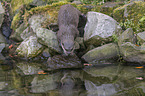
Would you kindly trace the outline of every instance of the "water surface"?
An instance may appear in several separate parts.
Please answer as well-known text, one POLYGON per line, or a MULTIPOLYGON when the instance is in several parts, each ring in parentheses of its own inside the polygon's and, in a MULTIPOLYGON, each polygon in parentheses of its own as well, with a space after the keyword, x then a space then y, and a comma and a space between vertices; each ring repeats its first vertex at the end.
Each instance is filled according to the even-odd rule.
POLYGON ((82 69, 63 69, 49 72, 39 73, 39 72, 43 70, 43 69, 39 63, 17 62, 13 68, 11 65, 1 65, 0 68, 0 96, 145 96, 145 72, 144 68, 136 68, 136 66, 124 66, 121 64, 110 64, 102 65, 88 66, 82 69))

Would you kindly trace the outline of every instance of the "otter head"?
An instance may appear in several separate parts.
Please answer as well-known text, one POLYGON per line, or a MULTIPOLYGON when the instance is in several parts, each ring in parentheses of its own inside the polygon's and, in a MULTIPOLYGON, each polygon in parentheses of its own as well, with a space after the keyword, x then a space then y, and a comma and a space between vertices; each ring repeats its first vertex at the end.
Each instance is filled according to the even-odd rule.
POLYGON ((61 46, 66 56, 71 55, 75 54, 74 53, 74 48, 75 50, 74 43, 74 37, 72 36, 63 36, 61 40, 61 46))

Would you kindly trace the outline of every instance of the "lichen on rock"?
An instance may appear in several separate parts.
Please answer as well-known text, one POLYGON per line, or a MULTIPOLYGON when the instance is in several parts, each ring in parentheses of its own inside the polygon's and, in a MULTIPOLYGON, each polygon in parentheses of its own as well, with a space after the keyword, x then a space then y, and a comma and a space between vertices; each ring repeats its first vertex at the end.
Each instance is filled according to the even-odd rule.
POLYGON ((37 42, 37 38, 33 36, 29 36, 31 37, 25 39, 18 47, 16 50, 16 52, 17 52, 19 57, 31 58, 35 57, 43 51, 44 47, 45 46, 43 46, 39 43, 37 42))

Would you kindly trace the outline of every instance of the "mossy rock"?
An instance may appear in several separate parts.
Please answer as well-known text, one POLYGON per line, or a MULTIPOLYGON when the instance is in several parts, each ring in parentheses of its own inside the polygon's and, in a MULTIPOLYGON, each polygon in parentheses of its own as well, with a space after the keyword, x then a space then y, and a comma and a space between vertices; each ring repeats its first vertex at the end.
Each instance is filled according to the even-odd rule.
POLYGON ((11 6, 14 13, 17 9, 18 9, 23 5, 31 3, 33 0, 12 0, 11 2, 11 6))
POLYGON ((145 13, 145 2, 137 1, 133 2, 132 2, 123 6, 117 8, 113 11, 113 15, 114 19, 116 19, 120 24, 121 25, 125 27, 126 29, 129 28, 133 28, 133 31, 137 33, 140 32, 144 31, 145 27, 143 23, 144 23, 144 18, 143 20, 145 13))
MULTIPOLYGON (((27 5, 38 6, 47 5, 45 4, 51 3, 52 0, 11 0, 11 5, 13 13, 14 12, 20 9, 20 7, 24 6, 22 5, 27 5)), ((58 0, 53 0, 56 1, 60 1, 58 0)))
POLYGON ((28 6, 24 6, 25 8, 21 8, 21 9, 14 17, 12 23, 11 28, 15 30, 16 29, 20 26, 21 23, 19 22, 25 22, 26 26, 28 24, 28 20, 32 15, 36 14, 40 14, 44 16, 45 17, 47 17, 47 20, 43 22, 42 26, 45 27, 46 27, 50 24, 52 23, 56 23, 57 22, 57 18, 58 12, 60 8, 60 6, 67 4, 71 4, 72 5, 82 12, 82 13, 86 13, 91 10, 86 9, 88 8, 83 6, 85 5, 81 4, 77 5, 74 3, 66 2, 62 1, 60 2, 54 3, 50 5, 43 6, 39 6, 29 9, 31 10, 26 10, 26 8, 28 6))
POLYGON ((121 2, 107 2, 102 5, 98 5, 93 9, 91 10, 98 12, 111 16, 112 16, 113 12, 114 9, 123 5, 125 3, 121 2))
POLYGON ((26 22, 24 23, 28 24, 28 20, 32 15, 36 14, 40 14, 48 18, 46 19, 48 20, 46 20, 42 23, 42 27, 46 28, 50 28, 49 27, 48 25, 52 23, 56 23, 57 22, 57 18, 58 12, 60 8, 60 6, 67 4, 70 4, 75 7, 83 13, 85 14, 89 11, 95 11, 100 12, 111 15, 112 14, 112 10, 115 8, 117 8, 115 7, 120 5, 116 4, 113 5, 116 5, 112 7, 114 8, 110 7, 109 8, 108 10, 107 8, 107 10, 102 7, 106 5, 100 6, 90 5, 82 4, 78 4, 78 5, 74 3, 69 2, 65 2, 69 0, 62 1, 55 3, 50 4, 52 5, 39 6, 32 8, 29 10, 27 10, 28 5, 24 5, 23 8, 20 9, 18 13, 14 16, 11 27, 13 28, 11 29, 15 29, 14 30, 19 27, 21 21, 22 22, 26 22), (111 11, 108 11, 109 9, 111 11))

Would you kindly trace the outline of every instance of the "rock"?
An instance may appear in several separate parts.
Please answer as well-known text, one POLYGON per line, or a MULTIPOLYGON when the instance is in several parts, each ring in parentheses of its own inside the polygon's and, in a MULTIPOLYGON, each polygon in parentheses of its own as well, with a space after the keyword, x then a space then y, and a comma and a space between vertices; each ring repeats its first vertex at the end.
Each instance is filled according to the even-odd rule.
POLYGON ((130 0, 130 2, 139 1, 145 2, 143 1, 145 0, 130 0))
POLYGON ((13 33, 12 31, 12 36, 11 34, 10 38, 17 41, 23 41, 22 37, 21 39, 21 33, 28 27, 24 24, 26 23, 22 23, 19 27, 20 28, 17 28, 13 33))
POLYGON ((2 31, 3 35, 7 38, 9 38, 9 36, 10 36, 12 31, 10 27, 10 23, 9 26, 6 22, 6 20, 5 20, 2 27, 2 31))
POLYGON ((79 43, 80 47, 76 48, 79 49, 80 48, 85 49, 84 40, 82 37, 78 37, 74 40, 79 43))
POLYGON ((132 42, 127 42, 123 44, 120 46, 120 53, 122 57, 123 55, 123 59, 128 62, 134 62, 142 64, 145 63, 145 46, 135 46, 137 45, 130 43, 132 42))
POLYGON ((118 57, 119 53, 118 47, 117 44, 113 43, 108 43, 110 44, 106 44, 96 48, 89 51, 85 54, 82 56, 82 60, 83 59, 87 62, 91 63, 97 61, 111 59, 117 57, 118 57))
POLYGON ((112 18, 104 14, 96 12, 88 12, 87 15, 87 19, 88 19, 87 23, 85 27, 84 37, 84 41, 87 46, 92 45, 98 46, 102 44, 103 43, 113 42, 112 41, 111 35, 112 36, 114 34, 118 36, 119 36, 121 32, 121 28, 116 21, 112 18))
POLYGON ((40 0, 32 0, 34 1, 30 3, 30 5, 35 6, 43 6, 47 4, 47 1, 43 0, 42 1, 40 0))
POLYGON ((0 3, 0 29, 3 22, 5 10, 3 8, 1 2, 0 3))
POLYGON ((31 28, 32 28, 34 33, 38 32, 36 30, 39 28, 41 28, 41 23, 45 21, 46 18, 44 16, 40 15, 33 15, 32 17, 31 15, 31 19, 30 17, 28 23, 29 23, 31 28))
POLYGON ((75 0, 71 3, 75 3, 77 5, 82 4, 82 2, 78 0, 75 0))
POLYGON ((118 44, 119 46, 124 43, 127 42, 135 43, 136 42, 134 38, 134 33, 132 29, 133 28, 129 28, 123 32, 118 38, 118 44))
POLYGON ((20 9, 20 7, 24 6, 22 5, 26 5, 39 6, 46 5, 47 3, 47 1, 43 0, 28 0, 22 1, 20 2, 15 0, 11 0, 11 7, 13 11, 14 12, 20 9))
POLYGON ((5 38, 2 34, 0 30, 0 43, 6 43, 6 39, 5 38))
POLYGON ((5 59, 6 59, 0 52, 0 61, 1 65, 3 63, 5 63, 5 59))
POLYGON ((123 5, 124 5, 124 2, 120 2, 122 1, 118 2, 106 2, 101 6, 96 6, 99 7, 97 8, 101 10, 97 11, 95 12, 98 12, 111 16, 113 15, 113 11, 114 9, 123 5), (100 7, 102 8, 99 8, 100 7))
POLYGON ((36 36, 33 31, 30 27, 27 27, 20 35, 20 37, 24 40, 29 37, 32 36, 36 36))
POLYGON ((70 56, 54 55, 56 56, 52 56, 54 57, 48 59, 47 64, 48 69, 49 71, 52 70, 66 68, 82 68, 82 65, 80 60, 76 55, 70 56))
POLYGON ((61 48, 60 50, 57 39, 56 33, 51 30, 46 29, 41 27, 41 23, 45 21, 43 20, 47 19, 45 18, 40 15, 36 16, 38 15, 33 15, 29 20, 30 27, 33 29, 34 33, 36 33, 36 35, 38 39, 39 42, 44 45, 49 46, 47 47, 56 52, 61 52, 61 48))
POLYGON ((15 65, 20 69, 16 71, 21 75, 31 75, 38 74, 39 71, 42 71, 41 67, 40 69, 41 65, 42 64, 34 63, 20 62, 19 62, 15 65))
POLYGON ((50 30, 43 28, 38 28, 36 32, 37 37, 39 42, 44 45, 51 49, 52 50, 59 53, 61 52, 61 50, 58 43, 56 33, 51 30, 50 30))
POLYGON ((49 49, 47 47, 42 53, 43 57, 47 58, 52 56, 50 54, 49 52, 49 49))
POLYGON ((137 41, 134 35, 134 33, 132 29, 130 28, 129 28, 126 30, 119 36, 118 41, 119 48, 121 56, 123 56, 123 59, 128 62, 134 62, 141 63, 145 62, 144 58, 145 48, 144 43, 145 37, 144 39, 145 32, 138 33, 137 36, 137 41), (138 42, 136 45, 136 41, 138 42), (140 44, 142 46, 139 46, 140 44), (138 43, 139 45, 137 45, 138 43))
POLYGON ((0 46, 0 54, 6 46, 6 44, 5 43, 1 43, 0 46))
POLYGON ((114 8, 113 14, 113 18, 123 26, 121 27, 125 27, 125 29, 129 28, 133 28, 133 31, 137 33, 140 32, 142 32, 145 28, 145 26, 141 26, 139 25, 144 25, 144 22, 140 22, 141 18, 144 17, 145 12, 144 8, 145 10, 145 2, 137 1, 133 2, 130 2, 132 3, 126 4, 124 5, 115 9, 114 8))
POLYGON ((138 44, 143 45, 141 44, 145 43, 145 31, 137 34, 137 39, 138 41, 137 40, 138 44))
POLYGON ((30 37, 26 39, 20 44, 16 50, 16 51, 18 54, 18 56, 23 57, 31 58, 35 57, 42 52, 44 48, 41 44, 37 42, 37 38, 33 36, 30 36, 30 37))

